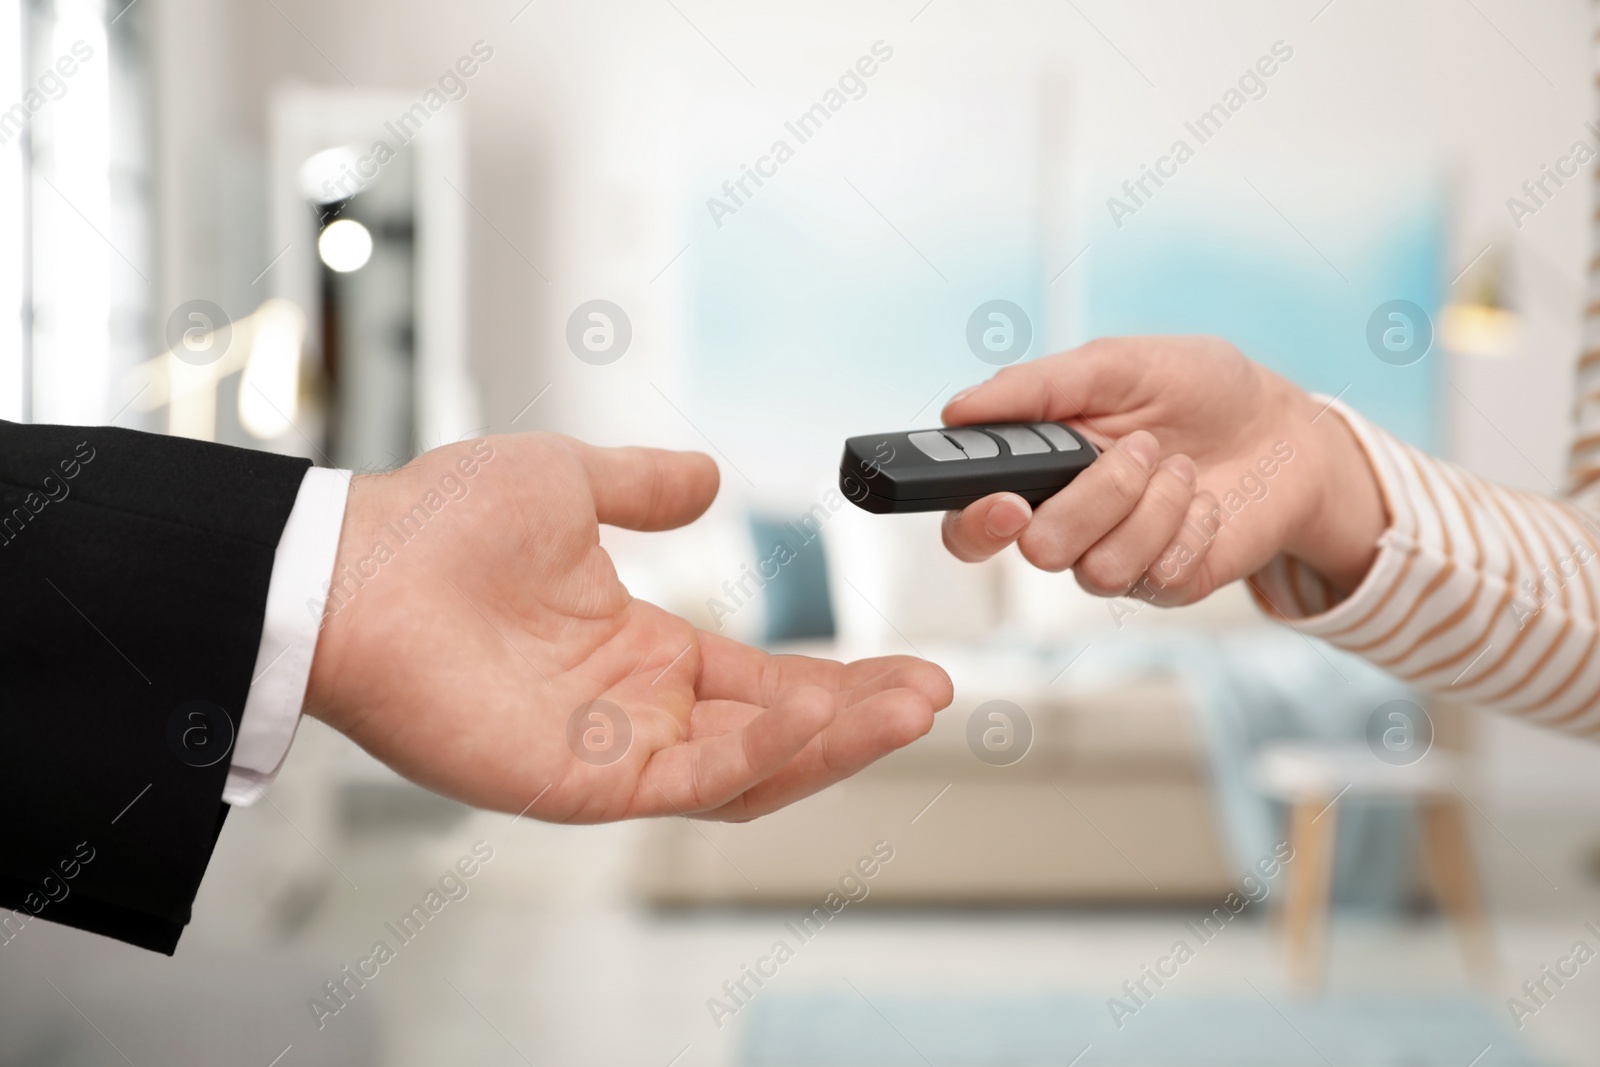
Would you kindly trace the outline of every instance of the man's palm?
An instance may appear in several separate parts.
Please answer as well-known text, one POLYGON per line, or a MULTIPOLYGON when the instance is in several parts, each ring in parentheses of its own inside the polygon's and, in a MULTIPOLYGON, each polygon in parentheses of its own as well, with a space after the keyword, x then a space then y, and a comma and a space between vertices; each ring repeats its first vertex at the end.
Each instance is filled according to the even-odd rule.
POLYGON ((310 708, 404 776, 469 803, 556 821, 592 822, 671 813, 726 819, 752 818, 814 792, 922 735, 951 696, 949 679, 933 665, 902 656, 845 664, 761 652, 707 632, 629 595, 599 543, 598 523, 652 531, 683 525, 701 514, 717 491, 716 467, 705 456, 640 449, 598 449, 552 435, 521 435, 435 449, 396 473, 355 479, 340 548, 340 564, 366 577, 345 603, 331 602, 313 669, 310 708))

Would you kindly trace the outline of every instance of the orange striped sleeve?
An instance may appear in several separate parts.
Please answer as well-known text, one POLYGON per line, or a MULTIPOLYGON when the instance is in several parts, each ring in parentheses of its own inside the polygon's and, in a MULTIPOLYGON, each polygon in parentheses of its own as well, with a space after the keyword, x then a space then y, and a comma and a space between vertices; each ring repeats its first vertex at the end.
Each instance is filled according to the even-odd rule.
POLYGON ((1305 567, 1282 556, 1250 579, 1251 591, 1264 610, 1306 633, 1363 656, 1423 688, 1578 733, 1600 732, 1600 508, 1600 484, 1568 501, 1499 487, 1397 440, 1340 403, 1329 409, 1347 422, 1365 452, 1388 505, 1391 523, 1379 540, 1376 560, 1358 589, 1335 603, 1325 585, 1305 567))

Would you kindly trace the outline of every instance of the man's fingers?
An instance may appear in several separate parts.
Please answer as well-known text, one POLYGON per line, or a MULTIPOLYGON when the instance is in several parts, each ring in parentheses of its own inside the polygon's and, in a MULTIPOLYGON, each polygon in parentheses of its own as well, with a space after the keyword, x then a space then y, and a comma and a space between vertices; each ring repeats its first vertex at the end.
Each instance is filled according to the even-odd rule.
POLYGON ((721 477, 715 463, 705 454, 636 447, 602 448, 576 442, 572 443, 586 469, 599 523, 643 531, 656 531, 680 527, 699 517, 714 500, 721 477))
POLYGON ((740 822, 774 811, 849 777, 871 763, 925 735, 933 723, 934 707, 918 689, 897 688, 882 690, 853 703, 784 767, 707 815, 711 818, 740 822))
POLYGON ((1074 567, 1074 576, 1082 588, 1095 595, 1110 596, 1124 594, 1142 578, 1177 534, 1187 516, 1198 476, 1196 466, 1188 456, 1178 455, 1164 460, 1152 476, 1146 490, 1131 513, 1111 531, 1082 553, 1074 567))
POLYGON ((946 512, 942 527, 944 544, 953 555, 964 562, 978 562, 989 558, 1016 540, 1027 526, 1033 511, 1022 497, 1009 493, 1000 493, 982 499, 957 512, 946 512))
POLYGON ((953 696, 950 677, 934 664, 903 655, 845 663, 795 656, 773 656, 717 635, 699 634, 700 665, 690 737, 655 753, 644 766, 630 816, 689 813, 729 819, 752 818, 823 788, 926 733, 936 710, 949 704, 953 696))
POLYGON ((1034 517, 1017 543, 1026 560, 1045 571, 1062 571, 1075 565, 1081 555, 1127 517, 1135 509, 1149 485, 1159 451, 1158 441, 1146 431, 1135 431, 1105 452, 1065 488, 1035 509, 1034 517))
POLYGON ((672 745, 656 752, 641 771, 637 797, 638 811, 630 814, 692 814, 720 807, 782 769, 835 718, 835 695, 819 687, 809 686, 789 690, 771 707, 759 713, 741 728, 693 742, 672 745))
POLYGON ((730 700, 765 706, 772 704, 783 691, 799 686, 818 686, 830 690, 858 692, 874 690, 888 677, 896 685, 917 690, 936 709, 949 705, 954 696, 950 678, 938 665, 906 655, 870 658, 844 664, 831 660, 793 655, 773 655, 720 635, 702 631, 698 636, 701 665, 695 693, 698 700, 730 700))

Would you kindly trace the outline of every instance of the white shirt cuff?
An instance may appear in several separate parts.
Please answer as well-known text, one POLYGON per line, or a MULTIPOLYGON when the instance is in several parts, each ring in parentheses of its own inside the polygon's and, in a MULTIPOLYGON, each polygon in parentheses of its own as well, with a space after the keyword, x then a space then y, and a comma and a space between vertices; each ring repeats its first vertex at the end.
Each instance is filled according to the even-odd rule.
POLYGON ((233 806, 249 806, 261 797, 278 774, 297 730, 323 615, 323 608, 337 553, 351 476, 347 471, 311 467, 305 475, 275 553, 259 650, 222 799, 233 806))

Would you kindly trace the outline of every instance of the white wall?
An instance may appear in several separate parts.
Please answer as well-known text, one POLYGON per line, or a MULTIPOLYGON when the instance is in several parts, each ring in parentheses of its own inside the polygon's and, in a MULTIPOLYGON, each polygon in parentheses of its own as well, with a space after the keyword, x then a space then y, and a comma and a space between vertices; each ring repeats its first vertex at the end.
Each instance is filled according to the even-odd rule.
MULTIPOLYGON (((638 0, 564 5, 538 0, 511 23, 523 0, 466 8, 422 2, 283 0, 274 5, 161 0, 168 51, 166 137, 181 170, 168 185, 167 286, 184 293, 211 285, 192 265, 253 276, 252 262, 230 262, 217 245, 241 220, 219 185, 231 154, 260 157, 267 93, 283 80, 406 90, 426 85, 481 37, 497 50, 464 104, 471 123, 473 346, 493 425, 502 428, 547 381, 559 386, 519 423, 587 430, 591 436, 701 441, 642 384, 673 373, 671 302, 659 296, 681 262, 653 285, 651 278, 692 239, 661 181, 689 171, 677 133, 709 116, 727 129, 721 148, 758 145, 794 104, 816 96, 819 72, 841 68, 875 38, 896 43, 896 76, 907 83, 978 91, 1045 73, 1071 87, 1082 169, 1150 156, 1276 38, 1294 43, 1297 69, 1275 84, 1261 111, 1197 164, 1219 175, 1261 156, 1339 155, 1379 169, 1395 154, 1449 160, 1460 182, 1455 207, 1461 266, 1488 242, 1512 246, 1519 295, 1532 325, 1524 351, 1510 361, 1459 366, 1452 377, 1499 433, 1450 390, 1457 456, 1485 474, 1533 488, 1546 483, 1517 453, 1554 478, 1559 472, 1587 244, 1587 188, 1576 182, 1518 232, 1511 227, 1504 200, 1580 135, 1591 106, 1588 6, 1580 0, 1380 5, 1354 0, 1283 2, 1012 4, 809 4, 803 17, 714 0, 669 5, 638 0), (567 312, 580 301, 611 292, 631 312, 639 335, 662 341, 610 375, 576 364, 560 340, 567 312)), ((964 146, 955 140, 943 149, 957 160, 964 146)))

